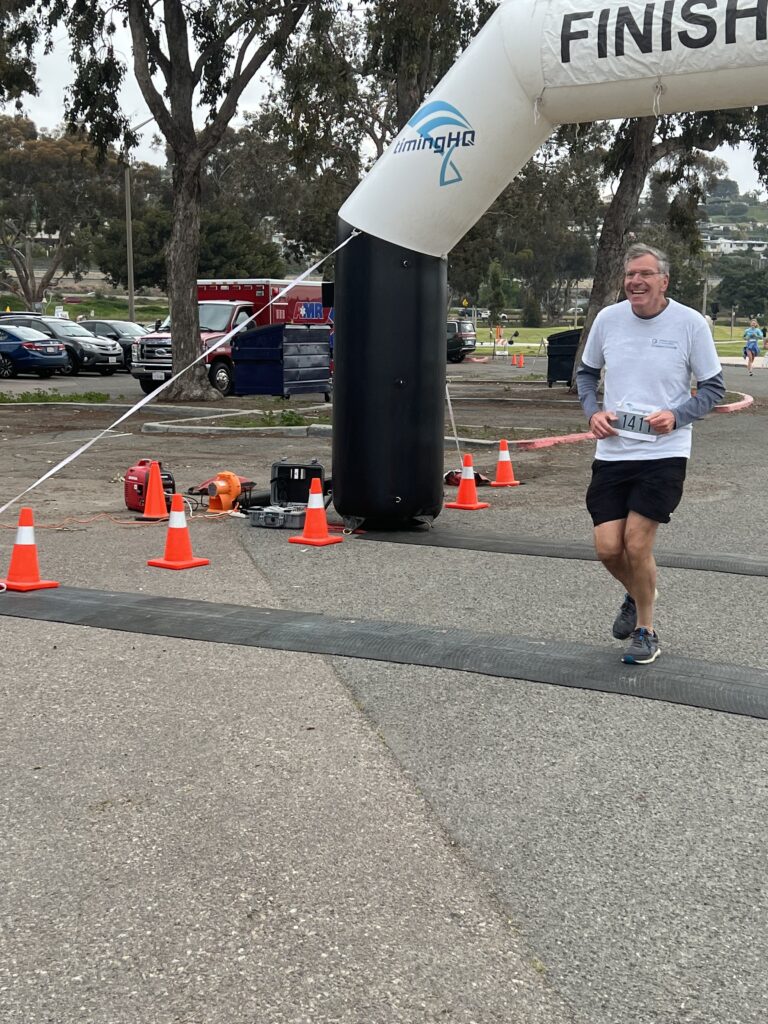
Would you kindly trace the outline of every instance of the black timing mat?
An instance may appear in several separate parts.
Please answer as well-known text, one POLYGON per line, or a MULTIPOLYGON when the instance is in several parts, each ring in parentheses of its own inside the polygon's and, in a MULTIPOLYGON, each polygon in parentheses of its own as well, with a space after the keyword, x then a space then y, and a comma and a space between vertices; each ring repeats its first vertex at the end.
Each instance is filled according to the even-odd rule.
POLYGON ((768 673, 745 667, 720 665, 669 655, 648 666, 622 665, 619 647, 594 647, 584 644, 493 634, 458 628, 445 629, 391 621, 340 618, 315 614, 145 595, 64 587, 27 593, 0 592, 0 615, 151 635, 425 666, 653 699, 768 719, 768 673))
MULTIPOLYGON (((467 532, 435 527, 420 527, 404 531, 363 531, 355 535, 357 539, 390 543, 428 546, 499 553, 593 561, 597 560, 592 543, 572 541, 551 541, 528 537, 511 537, 507 534, 488 532, 467 532)), ((664 567, 757 576, 768 576, 768 561, 730 553, 678 553, 658 550, 654 552, 657 564, 664 567)))

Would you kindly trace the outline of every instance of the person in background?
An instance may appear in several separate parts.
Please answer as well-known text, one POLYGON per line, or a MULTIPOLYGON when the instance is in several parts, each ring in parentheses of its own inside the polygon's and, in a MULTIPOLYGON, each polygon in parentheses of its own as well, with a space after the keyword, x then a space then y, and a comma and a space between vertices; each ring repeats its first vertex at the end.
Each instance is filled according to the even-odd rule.
POLYGON ((756 319, 751 319, 749 327, 745 330, 743 335, 745 342, 743 349, 743 354, 747 362, 747 368, 749 375, 753 375, 753 366, 754 360, 760 353, 760 348, 764 340, 763 333, 758 324, 756 319))
POLYGON ((626 594, 611 629, 615 638, 630 641, 621 660, 631 664, 649 664, 660 655, 659 637, 654 628, 656 566, 653 550, 659 523, 667 523, 681 500, 692 437, 692 422, 706 415, 725 394, 722 372, 710 330, 702 314, 667 297, 669 262, 663 251, 636 243, 625 253, 624 300, 601 310, 595 319, 576 376, 579 397, 597 444, 586 501, 593 522, 596 554, 608 572, 623 584, 626 594), (603 404, 597 399, 601 370, 605 370, 603 404), (697 380, 696 394, 691 396, 691 375, 697 380))

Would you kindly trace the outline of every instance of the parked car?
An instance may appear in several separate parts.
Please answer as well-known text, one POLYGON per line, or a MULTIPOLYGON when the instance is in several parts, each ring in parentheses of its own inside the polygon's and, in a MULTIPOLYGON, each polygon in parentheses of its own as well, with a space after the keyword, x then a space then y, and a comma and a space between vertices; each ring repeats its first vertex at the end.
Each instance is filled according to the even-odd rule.
POLYGON ((21 374, 34 374, 41 378, 50 378, 57 369, 63 368, 67 363, 66 351, 63 344, 53 341, 41 332, 29 328, 0 323, 0 379, 9 379, 21 374))
POLYGON ((458 363, 462 362, 468 354, 474 352, 476 345, 476 332, 472 320, 447 320, 447 358, 449 362, 458 363))
POLYGON ((31 328, 63 344, 66 350, 67 362, 60 372, 66 375, 76 375, 82 370, 94 370, 103 375, 112 375, 123 365, 122 349, 119 343, 110 339, 98 338, 79 324, 64 318, 30 313, 11 313, 0 316, 0 327, 8 324, 31 328))
POLYGON ((134 340, 138 337, 149 333, 145 327, 135 322, 115 320, 86 320, 79 321, 81 327, 85 328, 98 337, 108 338, 116 341, 121 345, 123 353, 123 365, 126 371, 130 371, 131 359, 131 347, 134 340))

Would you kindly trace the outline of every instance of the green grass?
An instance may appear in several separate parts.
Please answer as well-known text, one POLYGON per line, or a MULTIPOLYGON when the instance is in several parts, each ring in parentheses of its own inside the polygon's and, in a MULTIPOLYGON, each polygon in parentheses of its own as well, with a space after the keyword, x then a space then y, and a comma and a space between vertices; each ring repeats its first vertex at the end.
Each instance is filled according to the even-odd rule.
POLYGON ((0 393, 0 404, 55 403, 73 403, 96 404, 108 402, 110 397, 107 393, 91 392, 68 394, 64 395, 56 391, 45 391, 38 389, 34 391, 24 392, 13 395, 0 393))
POLYGON ((307 417, 290 410, 283 410, 277 413, 270 410, 256 416, 246 414, 223 418, 221 422, 221 426, 244 428, 307 426, 313 423, 325 421, 330 423, 330 417, 307 417))
MULTIPOLYGON (((72 321, 81 315, 89 318, 128 320, 128 300, 117 297, 107 297, 97 298, 84 296, 81 302, 75 303, 54 299, 47 306, 46 315, 53 315, 56 306, 62 305, 72 321)), ((168 314, 168 303, 157 299, 145 300, 138 297, 135 301, 135 312, 136 320, 141 323, 165 318, 168 314)), ((26 303, 17 296, 2 293, 0 297, 0 310, 22 311, 27 309, 26 303)))
MULTIPOLYGON (((523 344, 535 345, 538 349, 540 341, 556 331, 569 329, 567 325, 556 327, 542 327, 536 328, 507 326, 502 329, 502 336, 508 341, 518 345, 523 344), (516 337, 512 337, 515 331, 519 332, 516 337)), ((493 343, 491 331, 487 327, 477 326, 477 341, 480 346, 492 348, 493 343)))
POLYGON ((732 343, 728 342, 722 342, 716 341, 716 347, 717 351, 720 356, 742 356, 742 351, 744 342, 742 341, 732 343))

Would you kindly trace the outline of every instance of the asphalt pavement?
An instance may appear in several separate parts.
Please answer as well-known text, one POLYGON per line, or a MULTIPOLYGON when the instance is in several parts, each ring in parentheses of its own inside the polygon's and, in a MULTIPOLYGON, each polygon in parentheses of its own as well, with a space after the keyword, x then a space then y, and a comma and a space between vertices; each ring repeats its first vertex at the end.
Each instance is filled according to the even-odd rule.
MULTIPOLYGON (((768 722, 679 705, 444 669, 242 647, 132 633, 22 619, 0 613, 1 686, 0 1019, 11 1024, 309 1022, 511 1024, 762 1024, 768 1002, 768 898, 767 894, 768 722)), ((145 566, 164 547, 165 525, 135 525, 123 507, 121 474, 141 456, 161 457, 183 489, 225 468, 267 482, 273 460, 318 458, 330 470, 329 438, 143 434, 130 422, 31 494, 42 573, 66 586, 184 598, 441 628, 473 627, 479 638, 501 634, 622 651, 609 629, 622 593, 595 562, 363 542, 353 537, 325 550, 288 544, 286 531, 252 528, 247 519, 188 520, 194 552, 211 559, 210 567, 174 573, 145 566)), ((756 396, 746 412, 713 415, 697 426, 684 503, 658 541, 664 551, 764 555, 768 373, 726 366, 728 388, 756 396)), ((765 577, 666 568, 660 572, 658 622, 664 653, 768 671, 762 619, 768 588, 765 577)), ((444 511, 435 525, 561 540, 590 539, 583 499, 593 445, 577 443, 512 453, 520 488, 482 493, 492 506, 483 512, 444 511)), ((2 497, 15 494, 89 435, 85 423, 54 420, 51 410, 0 408, 2 497)), ((0 557, 7 563, 15 528, 15 509, 0 519, 0 557)), ((490 373, 487 363, 450 368, 468 381, 490 373)), ((492 472, 492 452, 475 459, 492 472)))

